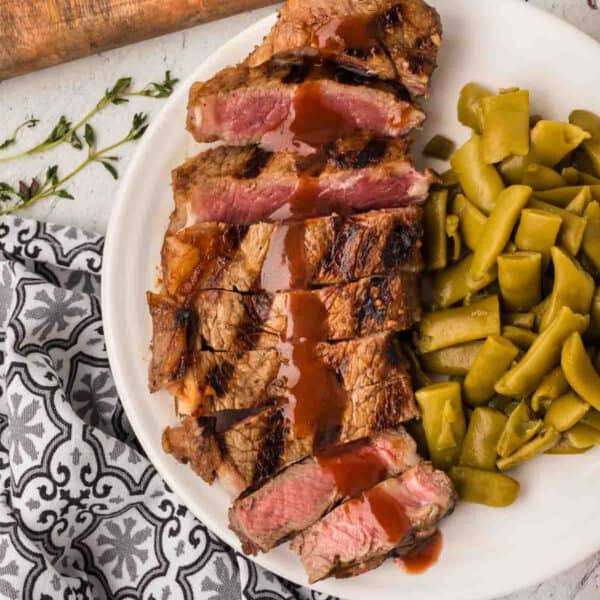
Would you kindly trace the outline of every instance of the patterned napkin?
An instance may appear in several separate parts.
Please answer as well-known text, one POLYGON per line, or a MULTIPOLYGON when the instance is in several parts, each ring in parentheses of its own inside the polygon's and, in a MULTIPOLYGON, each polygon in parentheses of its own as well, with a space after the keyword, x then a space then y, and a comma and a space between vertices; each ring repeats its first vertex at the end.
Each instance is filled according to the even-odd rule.
POLYGON ((140 449, 118 399, 110 371, 104 342, 99 298, 103 237, 75 229, 9 217, 0 219, 0 599, 71 600, 137 598, 160 600, 223 600, 254 599, 269 600, 324 599, 324 597, 272 575, 229 548, 192 515, 165 484, 140 449))

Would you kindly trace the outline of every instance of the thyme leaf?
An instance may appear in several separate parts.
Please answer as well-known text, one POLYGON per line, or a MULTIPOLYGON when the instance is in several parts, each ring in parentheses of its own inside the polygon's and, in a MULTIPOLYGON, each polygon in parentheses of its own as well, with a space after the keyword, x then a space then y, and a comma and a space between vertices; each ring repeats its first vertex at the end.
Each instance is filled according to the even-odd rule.
POLYGON ((3 150, 15 144, 18 136, 22 129, 27 128, 33 128, 39 123, 39 119, 33 117, 26 120, 17 126, 10 136, 0 143, 0 150, 3 150))

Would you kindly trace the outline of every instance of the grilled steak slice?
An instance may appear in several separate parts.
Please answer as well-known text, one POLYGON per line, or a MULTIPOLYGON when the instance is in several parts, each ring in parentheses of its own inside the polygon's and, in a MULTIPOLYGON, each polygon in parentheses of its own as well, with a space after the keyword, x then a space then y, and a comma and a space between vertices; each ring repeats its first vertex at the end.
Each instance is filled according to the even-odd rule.
POLYGON ((387 276, 367 278, 348 284, 332 286, 310 291, 294 291, 272 294, 264 293, 248 294, 219 290, 202 291, 197 295, 195 305, 198 327, 202 345, 213 349, 238 352, 253 349, 274 348, 290 328, 290 317, 289 308, 291 302, 302 303, 307 296, 316 296, 323 308, 323 340, 338 341, 371 335, 382 331, 407 329, 420 319, 420 307, 418 293, 418 277, 415 273, 397 272, 387 276))
POLYGON ((321 68, 304 68, 299 81, 297 63, 283 63, 275 61, 253 68, 242 65, 224 69, 209 81, 194 83, 189 93, 187 127, 198 142, 210 142, 220 140, 231 145, 242 145, 260 143, 264 149, 274 151, 281 150, 311 155, 320 145, 357 132, 364 132, 393 137, 402 135, 423 123, 425 116, 421 109, 409 101, 397 97, 395 88, 382 82, 373 82, 369 85, 354 85, 334 80, 321 68))
POLYGON ((311 457, 291 466, 268 481, 257 490, 237 499, 229 511, 230 528, 241 538, 243 550, 248 554, 256 554, 259 550, 266 552, 287 539, 309 527, 345 497, 356 494, 386 478, 397 475, 416 465, 419 460, 416 450, 416 444, 403 428, 396 431, 387 431, 367 441, 342 446, 320 458, 311 457))
MULTIPOLYGON (((312 287, 351 282, 364 277, 384 274, 394 269, 418 272, 422 269, 421 246, 421 208, 413 206, 389 211, 380 211, 345 217, 333 216, 309 219, 302 223, 304 263, 307 273, 307 287, 312 287)), ((166 237, 162 252, 163 285, 167 294, 185 304, 198 290, 219 289, 244 292, 261 289, 261 274, 266 262, 277 250, 276 242, 290 226, 270 223, 259 223, 248 226, 237 226, 220 223, 198 224, 166 237)))
MULTIPOLYGON (((238 494, 249 487, 257 485, 287 466, 313 454, 313 439, 309 436, 297 436, 293 426, 286 416, 286 406, 271 406, 259 413, 243 419, 222 433, 215 433, 211 428, 211 420, 186 417, 181 425, 167 428, 163 436, 163 448, 181 462, 189 462, 197 473, 211 483, 217 475, 232 493, 238 494)), ((394 428, 418 415, 410 380, 407 376, 392 383, 379 384, 360 389, 349 394, 348 403, 341 420, 341 425, 337 438, 331 443, 345 443, 367 437, 389 428, 394 428)))
POLYGON ((439 521, 453 509, 456 497, 452 484, 447 475, 440 471, 435 471, 429 463, 420 463, 398 477, 388 479, 372 488, 359 497, 350 500, 335 509, 314 525, 293 539, 290 547, 299 554, 308 575, 309 582, 313 583, 330 576, 348 576, 376 567, 390 554, 407 552, 414 544, 415 538, 431 534, 439 521))
POLYGON ((152 358, 149 370, 149 388, 152 393, 166 386, 171 382, 180 378, 184 375, 187 364, 188 340, 192 323, 193 313, 180 307, 176 302, 166 297, 148 293, 147 296, 150 313, 153 325, 153 333, 151 345, 152 358))
POLYGON ((328 0, 289 0, 281 11, 278 21, 268 36, 246 61, 249 66, 259 65, 275 56, 284 54, 319 54, 360 73, 387 79, 397 78, 414 95, 427 95, 429 80, 436 65, 437 54, 441 43, 442 29, 439 16, 436 11, 421 0, 342 0, 335 2, 328 0))
POLYGON ((201 222, 213 221, 242 225, 262 220, 269 221, 327 215, 333 212, 343 215, 375 209, 400 207, 424 201, 434 177, 428 170, 424 175, 415 169, 410 158, 406 156, 406 141, 400 140, 365 138, 361 136, 337 142, 326 147, 323 155, 312 161, 299 161, 289 153, 268 153, 254 146, 238 148, 222 146, 198 154, 173 171, 172 180, 176 207, 171 219, 170 232, 201 222))
MULTIPOLYGON (((267 405, 286 397, 290 384, 282 367, 289 360, 285 353, 275 349, 238 353, 203 351, 196 353, 193 367, 196 386, 191 390, 188 382, 183 379, 180 393, 173 385, 171 390, 177 397, 180 414, 207 415, 226 410, 245 410, 267 405)), ((316 344, 315 358, 323 362, 326 367, 334 372, 336 380, 343 391, 350 392, 385 382, 403 381, 408 377, 408 366, 400 347, 395 333, 388 332, 346 342, 316 344)))

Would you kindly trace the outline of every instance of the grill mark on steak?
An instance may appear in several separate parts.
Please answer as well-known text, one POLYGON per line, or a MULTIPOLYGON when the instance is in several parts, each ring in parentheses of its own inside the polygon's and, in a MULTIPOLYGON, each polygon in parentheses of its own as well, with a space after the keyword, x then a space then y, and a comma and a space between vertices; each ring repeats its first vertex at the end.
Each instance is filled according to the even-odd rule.
POLYGON ((257 457, 254 475, 251 485, 256 485, 272 476, 277 470, 280 463, 285 441, 287 425, 282 411, 272 411, 268 418, 267 434, 264 439, 257 457))
POLYGON ((267 151, 257 146, 254 149, 251 156, 245 164, 239 176, 240 179, 253 179, 259 176, 262 171, 266 166, 271 158, 272 152, 267 151))
POLYGON ((223 361, 209 369, 204 378, 205 384, 211 387, 219 398, 225 395, 228 390, 229 382, 235 370, 234 365, 227 361, 223 361))
POLYGON ((383 250, 382 257, 385 268, 390 269, 402 263, 407 257, 414 246, 420 242, 422 235, 422 228, 420 224, 416 224, 408 227, 396 226, 389 231, 383 250))
POLYGON ((409 328, 421 318, 417 293, 417 278, 415 274, 397 271, 385 277, 364 278, 349 284, 323 287, 308 291, 293 291, 273 294, 263 293, 242 294, 223 290, 199 291, 195 301, 199 334, 202 340, 202 345, 218 351, 242 351, 277 347, 280 336, 289 333, 294 318, 289 313, 290 302, 299 301, 303 307, 314 298, 321 303, 321 315, 324 319, 319 341, 341 341, 394 329, 399 330, 409 328))
MULTIPOLYGON (((262 477, 264 472, 274 473, 313 454, 313 439, 309 436, 298 436, 286 418, 287 408, 280 406, 268 406, 260 412, 238 422, 224 432, 205 433, 200 447, 189 435, 186 425, 190 420, 197 422, 195 417, 184 417, 182 425, 170 429, 172 438, 175 434, 183 437, 178 457, 182 461, 195 459, 197 463, 195 470, 203 477, 208 473, 222 472, 215 467, 216 462, 227 465, 227 477, 236 480, 236 493, 240 493, 262 477), (204 457, 202 453, 210 441, 212 448, 219 449, 220 463, 216 460, 214 451, 204 457), (275 433, 269 445, 265 447, 264 442, 273 424, 275 433), (278 436, 283 429, 282 449, 278 444, 278 436), (261 452, 263 456, 259 472, 256 467, 261 452), (285 423, 282 429, 279 425, 281 417, 285 423)), ((417 416, 418 412, 410 383, 410 378, 407 373, 403 378, 358 389, 348 395, 349 405, 343 415, 338 438, 330 444, 342 444, 368 437, 381 430, 381 423, 386 422, 393 428, 417 416), (386 409, 387 418, 378 418, 376 414, 386 409), (394 404, 394 410, 389 409, 394 404)))

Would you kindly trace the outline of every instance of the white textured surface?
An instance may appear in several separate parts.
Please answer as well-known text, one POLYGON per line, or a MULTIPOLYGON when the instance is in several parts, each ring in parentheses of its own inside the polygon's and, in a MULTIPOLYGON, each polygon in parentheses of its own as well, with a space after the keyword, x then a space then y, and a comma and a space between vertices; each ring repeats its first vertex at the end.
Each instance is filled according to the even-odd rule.
MULTIPOLYGON (((26 131, 22 139, 23 148, 43 137, 61 113, 75 120, 92 107, 102 94, 119 76, 132 75, 139 87, 150 80, 160 80, 166 68, 170 68, 174 76, 184 77, 215 48, 271 10, 263 9, 146 42, 0 83, 0 139, 25 117, 33 114, 44 121, 35 129, 26 131)), ((45 202, 31 209, 30 216, 104 232, 117 185, 100 165, 94 165, 85 174, 71 182, 68 188, 75 197, 76 201, 45 202)), ((510 596, 510 600, 597 600, 600 596, 600 554, 567 572, 535 588, 510 596)), ((0 164, 0 180, 12 181, 38 174, 42 175, 48 164, 58 163, 63 173, 81 160, 81 154, 64 145, 50 153, 14 163, 0 164)), ((161 100, 134 99, 129 106, 111 107, 93 121, 103 146, 119 138, 128 129, 132 113, 142 110, 152 113, 160 109, 161 100)), ((600 39, 600 11, 591 10, 585 0, 531 0, 535 4, 549 9, 600 39)), ((134 146, 121 149, 121 171, 125 168, 134 146)), ((557 40, 558 52, 561 43, 557 40)))

